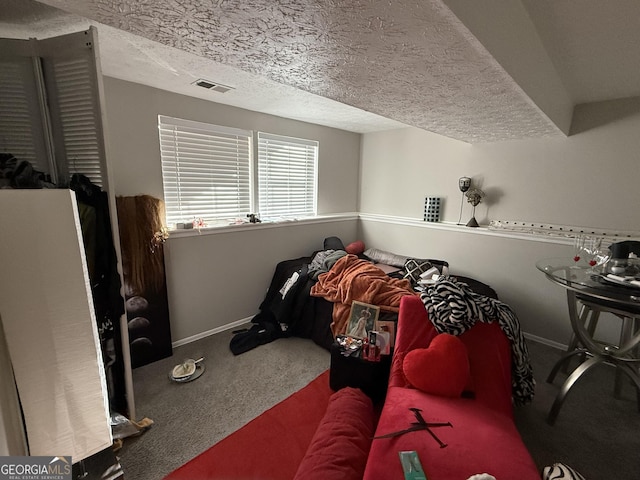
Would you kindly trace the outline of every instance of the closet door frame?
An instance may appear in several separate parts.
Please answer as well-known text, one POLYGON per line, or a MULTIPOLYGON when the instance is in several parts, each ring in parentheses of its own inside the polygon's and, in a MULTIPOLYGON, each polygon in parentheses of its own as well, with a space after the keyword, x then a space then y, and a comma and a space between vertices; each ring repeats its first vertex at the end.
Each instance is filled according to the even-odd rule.
MULTIPOLYGON (((37 95, 38 112, 33 112, 34 106, 30 108, 31 133, 25 131, 24 135, 33 135, 42 144, 38 149, 38 160, 36 165, 51 175, 52 181, 58 185, 66 185, 73 173, 85 173, 90 170, 89 178, 107 192, 113 241, 116 250, 118 274, 124 286, 115 195, 109 159, 103 82, 100 63, 98 32, 92 25, 88 30, 46 39, 0 39, 0 62, 9 62, 13 59, 29 59, 32 66, 30 74, 22 79, 31 86, 32 93, 34 82, 37 95)), ((126 398, 129 417, 135 421, 136 415, 127 320, 126 313, 120 316, 120 328, 124 367, 126 398)))

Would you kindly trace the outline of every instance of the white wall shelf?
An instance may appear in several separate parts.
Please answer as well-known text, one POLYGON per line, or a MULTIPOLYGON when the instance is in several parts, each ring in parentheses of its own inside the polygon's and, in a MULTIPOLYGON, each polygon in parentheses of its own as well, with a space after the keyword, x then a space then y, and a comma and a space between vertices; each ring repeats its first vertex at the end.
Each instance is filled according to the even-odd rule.
POLYGON ((451 222, 426 222, 419 219, 404 217, 399 217, 375 214, 360 213, 359 217, 364 220, 400 225, 432 229, 454 231, 461 233, 480 235, 485 235, 556 244, 573 244, 574 238, 577 234, 602 236, 613 241, 640 238, 640 232, 608 230, 589 227, 583 227, 514 221, 493 221, 491 226, 469 227, 463 224, 458 224, 451 222))

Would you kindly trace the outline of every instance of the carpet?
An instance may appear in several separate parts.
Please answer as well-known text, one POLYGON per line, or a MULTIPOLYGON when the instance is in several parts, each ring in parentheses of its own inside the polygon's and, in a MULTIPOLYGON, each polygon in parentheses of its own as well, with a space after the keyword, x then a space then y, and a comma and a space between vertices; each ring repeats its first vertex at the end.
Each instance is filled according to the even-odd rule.
POLYGON ((293 478, 301 461, 326 410, 332 391, 329 386, 329 371, 327 370, 307 385, 193 459, 166 476, 164 480, 234 480, 238 479, 289 480, 293 478))

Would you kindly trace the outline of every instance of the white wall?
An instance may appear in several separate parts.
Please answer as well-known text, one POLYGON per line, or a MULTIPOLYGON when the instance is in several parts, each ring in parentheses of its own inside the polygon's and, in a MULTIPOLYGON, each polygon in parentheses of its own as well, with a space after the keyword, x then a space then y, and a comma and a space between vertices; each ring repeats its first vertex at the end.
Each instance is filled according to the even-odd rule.
MULTIPOLYGON (((467 175, 488 194, 485 202, 477 207, 476 218, 485 225, 492 219, 517 220, 640 231, 640 167, 638 160, 640 149, 640 114, 627 112, 623 119, 610 115, 611 103, 578 108, 574 125, 579 133, 567 138, 515 141, 473 146, 411 128, 363 135, 360 212, 423 219, 424 196, 441 196, 445 198, 443 221, 458 222, 461 194, 457 187, 457 178, 467 175), (614 119, 603 125, 597 125, 600 116, 614 119), (584 131, 585 124, 594 127, 584 131)), ((501 297, 515 309, 521 320, 525 331, 552 341, 567 344, 570 331, 566 315, 565 291, 552 285, 535 267, 535 261, 540 258, 572 255, 569 245, 510 239, 466 232, 466 226, 453 231, 417 226, 406 226, 371 220, 361 220, 361 235, 366 244, 417 257, 443 258, 451 263, 453 271, 472 276, 493 286, 501 297)), ((462 221, 466 222, 471 216, 471 207, 465 201, 462 221)), ((614 333, 605 331, 603 335, 608 336, 614 333)))
MULTIPOLYGON (((488 235, 463 226, 457 231, 452 231, 412 225, 395 225, 379 220, 361 220, 361 234, 365 241, 379 248, 419 258, 431 258, 447 260, 450 264, 451 273, 475 278, 488 284, 495 289, 501 300, 509 304, 518 315, 523 331, 554 343, 564 345, 568 343, 571 331, 567 315, 566 297, 563 290, 550 282, 534 265, 539 259, 565 256, 568 260, 571 256, 572 246, 488 235)), ((611 339, 610 332, 605 332, 606 338, 611 339)))
MULTIPOLYGON (((488 194, 475 213, 479 223, 487 224, 490 219, 519 220, 639 231, 640 169, 636 158, 640 149, 640 115, 634 102, 618 102, 578 107, 573 129, 577 133, 567 138, 515 141, 475 146, 412 128, 368 134, 360 135, 280 118, 191 98, 107 77, 105 81, 109 143, 116 195, 150 194, 162 199, 162 184, 156 119, 159 114, 320 140, 319 213, 361 212, 422 220, 425 196, 443 196, 443 221, 458 223, 461 203, 463 223, 471 217, 471 206, 462 201, 456 182, 460 176, 468 176, 488 194)), ((274 229, 262 228, 197 236, 174 236, 168 240, 166 257, 173 341, 183 340, 254 315, 278 261, 308 254, 322 246, 323 237, 337 234, 347 243, 359 236, 355 219, 316 224, 290 225, 274 229)), ((570 255, 570 246, 483 236, 468 233, 390 224, 361 219, 359 232, 366 244, 408 255, 443 258, 451 263, 454 270, 490 283, 516 310, 527 332, 560 343, 567 343, 569 334, 564 293, 554 287, 534 268, 536 258, 570 255)))
POLYGON ((324 238, 335 235, 347 242, 355 240, 357 229, 357 218, 301 226, 292 224, 273 228, 266 226, 256 226, 237 232, 228 232, 212 235, 176 236, 168 241, 165 260, 170 308, 170 317, 173 340, 187 339, 236 321, 252 317, 256 314, 269 286, 276 264, 281 261, 310 255, 313 251, 322 249, 324 238))
MULTIPOLYGON (((445 198, 444 221, 458 222, 461 196, 457 186, 457 178, 467 175, 487 193, 487 198, 477 208, 476 217, 481 224, 493 219, 530 221, 627 230, 640 230, 640 187, 640 113, 564 138, 501 142, 489 144, 471 145, 416 129, 410 128, 363 135, 360 211, 418 218, 422 218, 425 196, 441 196, 445 198)), ((598 108, 580 109, 584 118, 598 115, 598 108)), ((465 202, 463 220, 471 217, 471 207, 465 202)))
MULTIPOLYGON (((355 212, 358 193, 357 189, 360 135, 353 133, 269 115, 206 101, 104 76, 109 149, 114 176, 116 195, 150 194, 158 198, 163 198, 157 119, 159 114, 220 125, 320 141, 318 179, 318 213, 355 212)), ((212 91, 212 100, 217 95, 212 91)))
MULTIPOLYGON (((319 140, 318 213, 323 214, 356 212, 360 146, 360 135, 339 130, 286 119, 205 101, 111 78, 104 77, 109 151, 115 194, 123 196, 146 194, 163 199, 161 166, 157 124, 159 114, 228 126, 310 139, 319 140)), ((355 240, 357 231, 357 219, 297 225, 290 224, 276 228, 257 226, 230 232, 186 236, 177 234, 168 239, 165 258, 167 277, 172 341, 181 341, 255 315, 267 289, 276 264, 280 261, 305 255, 322 248, 323 238, 335 235, 341 237, 345 243, 355 240)))

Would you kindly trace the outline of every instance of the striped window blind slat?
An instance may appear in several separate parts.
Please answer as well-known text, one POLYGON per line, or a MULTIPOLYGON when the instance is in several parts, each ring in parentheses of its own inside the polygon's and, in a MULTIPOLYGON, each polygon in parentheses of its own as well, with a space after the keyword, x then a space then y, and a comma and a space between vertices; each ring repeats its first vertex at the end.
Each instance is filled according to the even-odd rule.
POLYGON ((296 217, 317 215, 317 166, 319 145, 317 141, 307 140, 258 132, 258 173, 259 211, 261 218, 296 217))
POLYGON ((251 164, 251 146, 252 132, 243 130, 197 122, 160 115, 158 121, 163 179, 165 205, 167 225, 172 226, 178 223, 189 222, 201 217, 205 222, 243 217, 252 211, 251 164))

